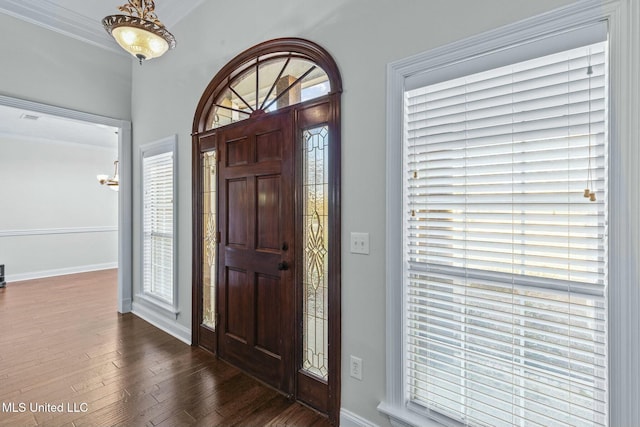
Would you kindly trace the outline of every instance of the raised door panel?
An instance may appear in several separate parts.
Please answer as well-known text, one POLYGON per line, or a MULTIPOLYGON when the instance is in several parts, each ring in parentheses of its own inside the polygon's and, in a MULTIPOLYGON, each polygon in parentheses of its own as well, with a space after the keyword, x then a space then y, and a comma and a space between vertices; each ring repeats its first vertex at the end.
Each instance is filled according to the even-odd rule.
POLYGON ((251 303, 251 284, 248 279, 246 271, 234 268, 226 267, 226 282, 224 286, 226 290, 226 299, 225 304, 227 309, 225 319, 225 334, 228 338, 236 340, 246 344, 247 342, 249 324, 251 319, 247 316, 250 312, 242 307, 248 308, 251 303))
POLYGON ((281 316, 281 308, 280 299, 282 282, 279 277, 262 274, 256 274, 255 305, 255 345, 257 349, 266 353, 271 357, 280 359, 281 346, 280 341, 282 338, 280 332, 281 316))
POLYGON ((227 272, 220 279, 224 284, 220 289, 222 326, 226 334, 219 341, 219 354, 225 359, 274 386, 288 393, 293 393, 294 375, 293 363, 294 359, 293 340, 295 328, 294 279, 293 269, 287 268, 294 262, 294 241, 293 164, 294 160, 291 113, 287 112, 263 117, 245 126, 232 126, 219 130, 219 146, 223 147, 225 161, 221 166, 220 179, 223 184, 220 196, 222 203, 220 209, 225 222, 220 225, 223 237, 220 246, 220 267, 227 272))
POLYGON ((248 241, 249 233, 248 229, 249 225, 248 211, 249 186, 246 178, 238 178, 227 181, 227 189, 226 193, 227 205, 227 211, 226 244, 229 245, 247 248, 249 243, 248 241))
POLYGON ((250 154, 251 148, 250 146, 251 142, 249 138, 243 136, 238 138, 230 139, 225 141, 226 162, 226 166, 235 166, 250 164, 250 154))
POLYGON ((282 236, 280 222, 281 192, 280 175, 270 175, 257 177, 257 208, 256 223, 257 237, 256 250, 277 251, 281 250, 282 244, 282 236))
POLYGON ((256 160, 258 163, 272 160, 278 160, 282 159, 282 146, 281 142, 282 138, 282 133, 279 129, 277 130, 256 135, 256 160))

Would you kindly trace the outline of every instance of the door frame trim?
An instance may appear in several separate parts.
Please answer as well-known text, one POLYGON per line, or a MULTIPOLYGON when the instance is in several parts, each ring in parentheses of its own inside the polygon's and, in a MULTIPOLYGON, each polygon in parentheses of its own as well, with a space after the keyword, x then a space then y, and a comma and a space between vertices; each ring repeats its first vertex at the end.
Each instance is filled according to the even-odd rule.
POLYGON ((206 131, 206 123, 207 115, 219 93, 223 88, 228 78, 249 62, 261 56, 281 52, 294 52, 305 56, 320 67, 327 73, 331 86, 331 93, 342 94, 342 80, 336 63, 326 50, 311 41, 299 38, 280 38, 261 43, 246 50, 235 57, 220 70, 206 88, 202 95, 195 112, 192 128, 192 137, 206 131))
MULTIPOLYGON (((329 135, 331 147, 329 158, 329 174, 331 178, 329 189, 330 254, 328 259, 330 287, 328 303, 330 308, 328 332, 329 348, 328 417, 333 425, 339 424, 341 381, 341 211, 340 207, 341 193, 341 123, 340 119, 341 107, 342 80, 336 63, 327 51, 311 41, 299 38, 280 38, 261 43, 246 50, 235 57, 220 70, 211 81, 203 93, 195 111, 192 129, 192 216, 193 235, 192 272, 192 345, 200 345, 200 317, 202 309, 202 243, 199 237, 202 229, 200 198, 202 187, 201 155, 203 151, 200 142, 209 137, 215 142, 216 129, 206 129, 208 116, 219 94, 225 89, 229 79, 246 69, 252 62, 265 55, 288 52, 303 56, 324 70, 328 77, 331 89, 327 96, 287 107, 293 108, 312 103, 321 99, 329 104, 329 135)), ((298 359, 298 340, 296 337, 296 347, 294 357, 298 359)), ((210 149, 216 149, 215 144, 211 147, 205 143, 210 149)), ((298 137, 294 132, 294 140, 298 137)))
POLYGON ((132 224, 130 220, 132 216, 132 149, 131 122, 127 120, 117 119, 32 101, 0 95, 0 105, 91 123, 109 126, 118 128, 118 153, 120 182, 118 194, 118 279, 117 308, 119 313, 129 313, 132 309, 132 224))

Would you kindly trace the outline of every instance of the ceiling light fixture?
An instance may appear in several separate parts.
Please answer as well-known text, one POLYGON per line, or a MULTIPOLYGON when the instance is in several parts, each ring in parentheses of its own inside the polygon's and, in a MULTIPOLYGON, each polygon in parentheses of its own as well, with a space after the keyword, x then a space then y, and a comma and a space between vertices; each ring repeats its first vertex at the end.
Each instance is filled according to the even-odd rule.
POLYGON ((100 184, 106 185, 111 189, 117 192, 119 188, 118 161, 117 159, 114 163, 115 169, 113 177, 109 178, 109 175, 97 175, 97 178, 100 184))
POLYGON ((125 12, 130 15, 112 15, 105 17, 102 21, 104 27, 120 46, 139 60, 140 64, 145 60, 155 58, 164 54, 167 50, 175 48, 176 41, 173 35, 165 29, 164 25, 160 22, 155 13, 155 4, 153 0, 129 0, 128 4, 118 7, 121 12, 125 12))

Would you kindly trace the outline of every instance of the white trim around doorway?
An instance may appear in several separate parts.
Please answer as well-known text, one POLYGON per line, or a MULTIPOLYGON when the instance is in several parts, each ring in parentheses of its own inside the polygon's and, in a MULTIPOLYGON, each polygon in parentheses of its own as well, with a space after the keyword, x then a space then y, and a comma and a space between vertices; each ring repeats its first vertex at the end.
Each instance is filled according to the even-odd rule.
POLYGON ((120 182, 119 186, 118 205, 118 312, 123 313, 131 312, 132 307, 132 184, 132 150, 131 121, 116 119, 26 100, 0 95, 0 105, 22 109, 95 124, 110 126, 118 128, 118 149, 120 182))

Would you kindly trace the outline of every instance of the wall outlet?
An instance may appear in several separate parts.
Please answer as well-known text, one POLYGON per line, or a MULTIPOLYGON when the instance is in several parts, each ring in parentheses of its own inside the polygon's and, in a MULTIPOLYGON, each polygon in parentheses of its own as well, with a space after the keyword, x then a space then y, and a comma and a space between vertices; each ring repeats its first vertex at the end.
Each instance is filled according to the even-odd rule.
POLYGON ((350 376, 356 379, 361 380, 362 380, 362 359, 354 356, 350 356, 350 376))

